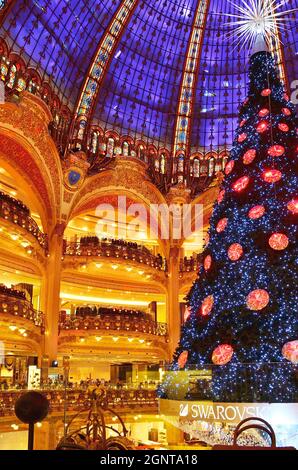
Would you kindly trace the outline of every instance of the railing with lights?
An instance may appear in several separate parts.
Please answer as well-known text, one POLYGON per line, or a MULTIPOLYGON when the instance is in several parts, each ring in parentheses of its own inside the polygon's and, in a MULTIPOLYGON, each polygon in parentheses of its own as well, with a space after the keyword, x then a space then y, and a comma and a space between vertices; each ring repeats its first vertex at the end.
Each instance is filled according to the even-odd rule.
POLYGON ((99 315, 92 317, 84 317, 72 316, 66 317, 61 314, 59 324, 60 330, 102 330, 124 332, 131 332, 147 334, 158 336, 167 337, 168 333, 168 329, 167 324, 145 319, 132 315, 99 315))
MULTIPOLYGON (((134 389, 120 390, 107 389, 107 398, 109 407, 117 409, 126 409, 134 411, 157 411, 157 398, 155 390, 136 390, 134 389)), ((90 405, 90 399, 86 390, 78 389, 69 389, 65 390, 39 390, 46 396, 50 403, 50 413, 63 413, 65 409, 69 412, 75 412, 82 411, 90 405)), ((15 416, 14 407, 16 401, 25 391, 0 391, 0 417, 15 416)))
POLYGON ((136 248, 126 245, 121 246, 116 243, 109 243, 101 241, 92 241, 88 243, 76 242, 64 241, 64 256, 98 257, 118 258, 132 261, 149 266, 161 271, 166 271, 166 261, 160 256, 155 256, 144 247, 137 246, 136 248))
MULTIPOLYGON (((34 309, 31 303, 24 299, 19 298, 16 294, 16 298, 14 298, 10 295, 5 295, 0 292, 0 319, 2 314, 9 314, 15 318, 17 317, 25 319, 31 321, 35 326, 40 327, 42 335, 44 332, 44 314, 40 311, 34 309)), ((10 325, 11 330, 17 329, 17 325, 14 324, 10 325)))
MULTIPOLYGON (((19 201, 9 197, 5 193, 0 192, 0 218, 1 218, 19 226, 24 229, 34 237, 42 248, 47 252, 48 244, 47 235, 42 232, 35 221, 30 215, 27 208, 19 201)), ((14 236, 18 238, 18 235, 11 233, 12 240, 14 236)), ((23 246, 30 251, 30 245, 28 242, 28 246, 23 246)))

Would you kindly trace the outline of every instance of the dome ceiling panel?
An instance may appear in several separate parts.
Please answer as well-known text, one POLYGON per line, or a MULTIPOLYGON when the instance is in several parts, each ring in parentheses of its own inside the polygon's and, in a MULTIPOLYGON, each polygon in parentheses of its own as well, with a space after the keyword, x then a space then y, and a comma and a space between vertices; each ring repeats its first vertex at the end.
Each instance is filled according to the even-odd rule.
MULTIPOLYGON (((112 58, 102 77, 93 117, 94 123, 106 129, 114 129, 123 135, 127 134, 172 150, 174 145, 176 116, 184 66, 196 10, 201 0, 138 0, 132 15, 119 36, 112 58)), ((98 46, 108 30, 108 26, 121 4, 122 0, 16 0, 1 27, 1 34, 14 52, 19 52, 29 66, 36 67, 45 81, 50 79, 60 97, 74 110, 83 84, 98 46)), ((248 51, 234 48, 226 37, 228 19, 219 13, 235 13, 235 8, 231 2, 220 0, 210 0, 203 38, 192 108, 192 116, 190 142, 191 152, 230 147, 237 121, 238 108, 246 93, 248 60, 248 51)), ((297 12, 294 12, 281 34, 282 52, 277 59, 284 58, 287 79, 290 86, 298 77, 298 43, 297 12)), ((298 0, 287 0, 279 9, 284 10, 298 8, 298 0)))

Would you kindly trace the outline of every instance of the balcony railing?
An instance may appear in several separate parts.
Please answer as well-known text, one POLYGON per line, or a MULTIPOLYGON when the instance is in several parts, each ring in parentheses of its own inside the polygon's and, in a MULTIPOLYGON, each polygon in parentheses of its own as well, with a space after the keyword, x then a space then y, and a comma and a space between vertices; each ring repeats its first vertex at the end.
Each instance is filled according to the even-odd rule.
MULTIPOLYGON (((133 389, 123 390, 111 390, 107 389, 107 398, 109 407, 120 410, 145 411, 157 412, 157 398, 155 390, 137 390, 133 389)), ((66 391, 62 390, 40 390, 42 394, 46 396, 50 403, 50 413, 63 413, 65 408, 67 412, 77 412, 85 410, 90 404, 90 399, 86 391, 81 389, 67 389, 66 391)), ((14 406, 16 401, 26 390, 20 391, 0 391, 0 417, 14 416, 14 406)))
POLYGON ((164 337, 168 336, 168 331, 167 324, 158 322, 150 321, 145 319, 141 319, 132 315, 99 315, 92 317, 78 317, 76 316, 72 317, 60 318, 60 330, 100 330, 124 332, 131 332, 147 334, 164 337))
POLYGON ((184 257, 184 258, 180 260, 179 268, 179 272, 181 273, 188 272, 198 272, 198 271, 200 267, 200 262, 198 258, 190 257, 184 257))
POLYGON ((160 256, 155 256, 144 247, 139 246, 135 248, 125 244, 122 246, 115 243, 111 243, 100 241, 92 241, 88 243, 76 242, 64 241, 64 256, 98 257, 118 258, 135 262, 146 265, 161 271, 166 271, 166 264, 164 259, 160 256))
POLYGON ((1 313, 8 314, 14 317, 22 318, 31 321, 35 326, 40 327, 42 335, 44 332, 44 314, 40 311, 34 309, 31 303, 26 300, 19 299, 17 298, 15 299, 11 297, 0 294, 0 319, 1 317, 1 313))
POLYGON ((7 196, 0 192, 0 217, 6 220, 23 228, 35 238, 43 249, 47 252, 48 244, 47 235, 42 232, 39 228, 37 224, 34 219, 32 219, 26 210, 22 209, 21 202, 16 200, 15 204, 13 198, 7 198, 7 196))

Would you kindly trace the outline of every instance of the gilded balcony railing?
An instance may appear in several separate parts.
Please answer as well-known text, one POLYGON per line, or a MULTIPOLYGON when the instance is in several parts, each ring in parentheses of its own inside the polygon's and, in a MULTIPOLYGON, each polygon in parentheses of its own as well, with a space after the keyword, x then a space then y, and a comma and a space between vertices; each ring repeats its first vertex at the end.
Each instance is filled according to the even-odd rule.
POLYGON ((0 293, 0 319, 2 314, 8 314, 16 318, 22 318, 31 321, 35 326, 40 327, 42 335, 44 332, 44 314, 40 311, 34 309, 31 303, 25 299, 15 298, 11 296, 4 295, 0 293))
POLYGON ((0 216, 1 218, 21 227, 33 236, 38 242, 41 247, 47 252, 48 244, 47 235, 42 232, 35 221, 30 215, 29 210, 19 201, 12 198, 1 192, 0 193, 0 216))
POLYGON ((147 334, 156 336, 167 337, 168 333, 168 328, 166 323, 152 321, 132 315, 101 315, 84 317, 76 316, 72 316, 64 318, 60 314, 60 323, 59 321, 60 330, 100 330, 124 332, 131 332, 147 334))
MULTIPOLYGON (((145 411, 157 412, 157 398, 155 390, 133 389, 121 390, 107 389, 107 399, 109 407, 120 410, 145 411)), ((66 390, 40 390, 50 402, 50 413, 63 413, 65 409, 69 412, 77 412, 85 410, 90 404, 90 398, 86 390, 78 389, 68 389, 66 390)), ((14 406, 16 401, 26 390, 18 391, 0 391, 0 417, 14 416, 14 406)))
POLYGON ((165 259, 160 256, 155 256, 146 248, 141 246, 133 247, 128 244, 119 245, 118 243, 108 242, 97 240, 84 243, 82 242, 72 242, 64 240, 64 255, 67 256, 96 257, 117 258, 131 261, 146 265, 161 271, 166 271, 167 269, 165 259))

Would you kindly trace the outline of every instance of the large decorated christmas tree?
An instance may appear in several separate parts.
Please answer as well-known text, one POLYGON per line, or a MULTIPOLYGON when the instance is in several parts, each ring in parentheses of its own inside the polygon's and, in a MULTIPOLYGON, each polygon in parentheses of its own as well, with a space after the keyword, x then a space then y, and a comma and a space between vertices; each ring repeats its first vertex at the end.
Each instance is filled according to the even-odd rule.
POLYGON ((174 357, 173 370, 185 370, 191 365, 202 365, 213 364, 211 385, 214 399, 231 401, 245 389, 243 400, 278 401, 294 401, 297 397, 297 368, 293 365, 298 363, 298 291, 297 287, 298 271, 297 229, 298 213, 298 141, 294 107, 290 102, 279 79, 277 67, 271 54, 264 50, 253 54, 250 59, 250 78, 249 93, 240 110, 239 123, 230 156, 224 171, 225 175, 210 222, 209 240, 204 249, 199 275, 188 296, 189 317, 183 327, 180 343, 174 357))

